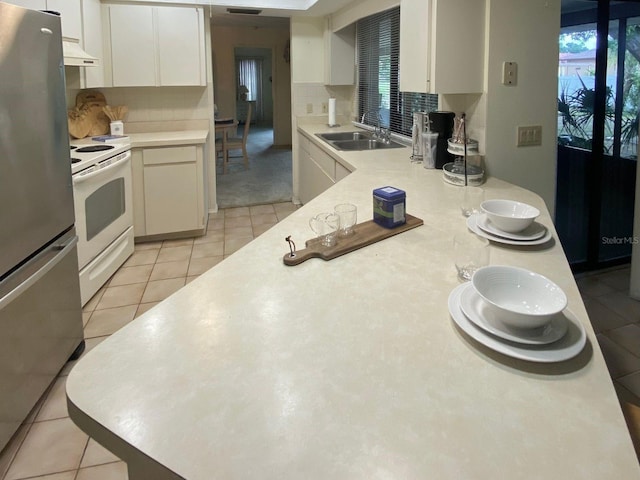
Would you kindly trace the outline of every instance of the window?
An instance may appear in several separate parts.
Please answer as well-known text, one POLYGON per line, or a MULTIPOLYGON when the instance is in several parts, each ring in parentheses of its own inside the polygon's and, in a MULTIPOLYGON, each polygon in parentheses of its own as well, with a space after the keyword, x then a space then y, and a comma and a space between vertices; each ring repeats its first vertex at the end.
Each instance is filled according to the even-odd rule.
POLYGON ((398 91, 400 7, 397 7, 362 19, 357 22, 358 81, 358 120, 365 116, 364 123, 375 126, 380 118, 380 125, 398 134, 410 136, 413 119, 413 112, 424 111, 428 112, 437 110, 438 100, 437 95, 403 92, 398 91))
POLYGON ((238 86, 238 93, 241 100, 254 101, 259 99, 261 95, 262 71, 262 60, 253 58, 236 58, 238 86))
MULTIPOLYGON (((612 20, 609 26, 606 86, 605 133, 605 154, 624 158, 637 159, 638 131, 638 109, 640 105, 640 90, 639 86, 640 72, 640 16, 612 20)), ((560 37, 560 45, 558 107, 558 144, 590 150, 593 136, 595 85, 595 57, 596 35, 595 24, 587 24, 563 28, 560 37)))

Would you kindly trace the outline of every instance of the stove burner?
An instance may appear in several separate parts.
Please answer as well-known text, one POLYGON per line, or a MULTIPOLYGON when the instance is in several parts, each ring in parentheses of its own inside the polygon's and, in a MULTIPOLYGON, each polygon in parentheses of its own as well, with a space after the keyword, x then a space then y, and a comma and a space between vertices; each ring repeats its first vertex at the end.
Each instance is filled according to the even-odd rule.
POLYGON ((70 150, 73 150, 77 148, 77 146, 70 146, 70 150))
POLYGON ((81 159, 71 157, 71 163, 73 164, 77 163, 81 161, 81 159))
POLYGON ((96 152, 108 150, 115 148, 113 145, 91 145, 85 147, 79 148, 75 151, 78 153, 92 152, 96 152))

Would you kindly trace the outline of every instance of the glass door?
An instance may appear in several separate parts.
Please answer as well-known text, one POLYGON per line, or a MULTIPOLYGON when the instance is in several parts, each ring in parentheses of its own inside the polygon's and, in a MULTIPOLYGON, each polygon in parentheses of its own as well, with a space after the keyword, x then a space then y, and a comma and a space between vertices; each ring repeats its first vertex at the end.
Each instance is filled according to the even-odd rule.
POLYGON ((640 2, 592 12, 590 16, 583 13, 573 21, 564 17, 560 41, 558 96, 558 159, 556 225, 561 241, 574 270, 585 270, 629 262, 633 240, 633 224, 638 132, 638 110, 640 103, 640 2), (590 17, 594 22, 585 22, 590 17))

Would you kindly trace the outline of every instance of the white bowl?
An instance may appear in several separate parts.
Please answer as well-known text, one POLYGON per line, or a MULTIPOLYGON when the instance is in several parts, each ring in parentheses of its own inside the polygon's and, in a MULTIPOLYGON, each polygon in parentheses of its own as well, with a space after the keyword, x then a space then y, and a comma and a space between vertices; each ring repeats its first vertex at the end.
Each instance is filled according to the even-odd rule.
POLYGON ((515 233, 519 232, 527 228, 540 215, 540 211, 536 208, 527 204, 510 200, 494 199, 496 200, 486 200, 481 204, 481 208, 493 225, 504 232, 515 233))
POLYGON ((471 280, 473 287, 491 309, 497 318, 506 325, 517 328, 538 328, 548 323, 552 317, 562 311, 567 306, 567 297, 561 288, 552 281, 541 275, 522 268, 503 266, 487 266, 477 270, 471 280))

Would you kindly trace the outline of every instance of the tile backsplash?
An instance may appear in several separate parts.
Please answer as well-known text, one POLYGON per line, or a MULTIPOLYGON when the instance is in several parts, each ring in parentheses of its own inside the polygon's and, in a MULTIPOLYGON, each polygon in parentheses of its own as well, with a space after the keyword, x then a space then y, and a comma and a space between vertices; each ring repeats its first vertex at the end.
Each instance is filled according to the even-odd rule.
MULTIPOLYGON (((124 87, 122 88, 104 88, 96 89, 104 94, 108 105, 114 106, 123 105, 128 106, 129 112, 124 122, 180 121, 181 120, 209 120, 209 106, 206 87, 124 87)), ((69 109, 74 106, 76 96, 80 89, 67 89, 67 101, 69 109)))
POLYGON ((351 117, 355 95, 355 86, 329 86, 319 83, 292 83, 293 105, 293 115, 300 117, 311 116, 327 116, 327 112, 323 112, 323 104, 327 104, 330 97, 336 98, 336 112, 337 116, 351 117), (307 111, 309 106, 311 106, 311 112, 307 111))

